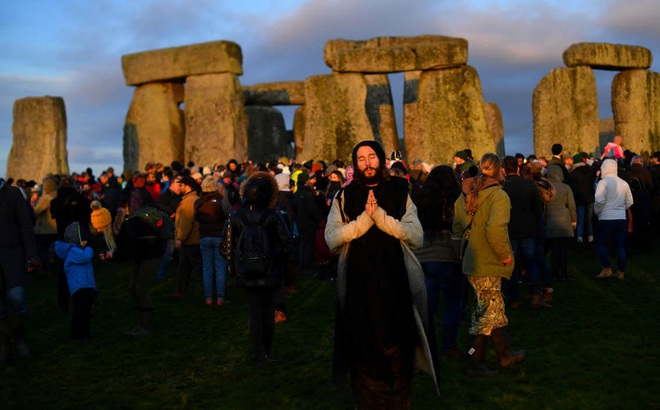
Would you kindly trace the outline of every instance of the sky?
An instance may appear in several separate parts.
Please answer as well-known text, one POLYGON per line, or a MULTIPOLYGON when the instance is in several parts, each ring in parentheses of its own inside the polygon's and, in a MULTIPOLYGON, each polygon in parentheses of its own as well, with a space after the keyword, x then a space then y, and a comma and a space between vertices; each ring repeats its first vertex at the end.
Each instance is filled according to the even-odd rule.
MULTIPOLYGON (((323 58, 324 44, 331 39, 363 40, 388 36, 444 35, 465 38, 469 45, 468 64, 476 68, 480 77, 485 101, 497 103, 503 113, 506 153, 532 153, 533 142, 532 93, 539 81, 554 68, 563 67, 562 52, 572 44, 580 42, 601 42, 644 46, 650 49, 656 59, 650 70, 660 72, 660 8, 655 0, 493 1, 423 0, 284 0, 274 1, 172 0, 26 0, 5 3, 0 10, 0 176, 4 176, 12 140, 13 104, 17 99, 49 95, 63 97, 66 106, 68 159, 71 172, 80 172, 91 166, 97 175, 109 166, 123 170, 122 143, 123 126, 135 87, 125 85, 121 65, 122 55, 149 50, 220 40, 234 41, 242 47, 244 73, 239 79, 242 85, 283 81, 301 81, 310 76, 331 73, 323 58)), ((600 118, 611 117, 610 89, 615 72, 595 71, 598 89, 600 118)), ((391 75, 398 126, 401 131, 403 75, 391 75)), ((287 128, 291 129, 293 108, 283 107, 287 128)))

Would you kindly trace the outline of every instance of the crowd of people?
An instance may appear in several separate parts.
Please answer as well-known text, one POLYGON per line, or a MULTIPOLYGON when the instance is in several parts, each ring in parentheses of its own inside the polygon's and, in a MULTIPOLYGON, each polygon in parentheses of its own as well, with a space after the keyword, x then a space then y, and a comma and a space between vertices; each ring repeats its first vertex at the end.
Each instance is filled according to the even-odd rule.
POLYGON ((628 255, 648 251, 652 230, 660 225, 660 151, 646 158, 623 149, 621 137, 613 139, 600 159, 586 153, 564 153, 561 144, 553 144, 550 158, 518 155, 501 158, 492 153, 475 160, 469 148, 456 152, 453 164, 431 166, 419 158, 407 163, 397 151, 387 157, 378 141, 362 141, 353 151, 352 163, 315 161, 300 163, 281 158, 262 164, 232 160, 225 165, 199 166, 193 163, 147 164, 143 171, 116 174, 111 167, 96 177, 91 169, 71 175, 47 175, 42 181, 0 180, 0 222, 4 231, 0 238, 0 362, 9 360, 12 339, 17 356, 27 356, 25 283, 28 273, 57 276, 57 306, 72 313, 70 339, 86 342, 91 339, 91 309, 97 294, 92 259, 131 261, 130 290, 135 326, 125 333, 132 337, 146 337, 155 331, 155 308, 149 292, 154 281, 168 279, 168 266, 177 261, 175 298, 197 298, 208 307, 229 304, 225 290, 228 276, 236 276, 236 286, 244 289, 250 313, 249 328, 251 352, 258 366, 278 362, 271 355, 276 322, 287 321, 286 296, 295 292, 297 273, 337 282, 334 371, 337 384, 350 383, 358 403, 364 408, 390 403, 406 409, 410 402, 410 385, 415 365, 427 370, 437 385, 438 360, 467 358, 467 374, 485 376, 498 373, 485 365, 486 352, 491 338, 502 368, 524 360, 528 353, 511 349, 505 329, 509 323, 504 308, 549 309, 560 300, 553 292, 553 281, 572 281, 567 255, 574 250, 597 253, 602 268, 594 278, 625 280, 628 255), (465 317, 470 286, 477 302, 469 324, 470 347, 457 345, 460 324, 465 317), (444 305, 439 346, 435 343, 434 319, 441 301, 444 305), (202 277, 203 289, 190 288, 191 277, 202 277))

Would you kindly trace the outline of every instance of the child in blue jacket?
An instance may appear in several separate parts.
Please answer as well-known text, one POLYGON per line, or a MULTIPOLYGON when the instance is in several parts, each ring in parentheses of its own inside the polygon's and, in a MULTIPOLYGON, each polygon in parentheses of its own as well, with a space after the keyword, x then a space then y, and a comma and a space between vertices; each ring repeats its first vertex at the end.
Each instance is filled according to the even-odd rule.
POLYGON ((71 339, 87 342, 90 338, 90 323, 92 306, 97 294, 92 263, 92 259, 94 255, 92 248, 87 246, 88 232, 77 222, 72 222, 65 230, 63 237, 64 241, 55 241, 55 251, 58 257, 64 260, 64 271, 66 275, 72 298, 73 310, 71 329, 71 339))

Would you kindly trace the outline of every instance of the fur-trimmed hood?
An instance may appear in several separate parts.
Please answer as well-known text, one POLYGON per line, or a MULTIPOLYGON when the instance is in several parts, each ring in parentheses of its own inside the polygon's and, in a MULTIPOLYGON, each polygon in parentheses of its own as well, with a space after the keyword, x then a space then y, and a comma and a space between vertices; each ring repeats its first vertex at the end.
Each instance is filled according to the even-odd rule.
POLYGON ((269 172, 259 171, 251 174, 245 182, 240 186, 240 195, 242 199, 242 206, 248 206, 252 205, 270 208, 274 208, 277 203, 279 189, 276 180, 269 172))

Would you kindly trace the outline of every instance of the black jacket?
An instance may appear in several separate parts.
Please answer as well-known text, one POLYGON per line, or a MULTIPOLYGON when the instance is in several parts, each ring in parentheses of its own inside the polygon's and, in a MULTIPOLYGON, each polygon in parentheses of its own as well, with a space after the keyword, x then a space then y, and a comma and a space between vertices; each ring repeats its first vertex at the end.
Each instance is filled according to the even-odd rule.
POLYGON ((165 249, 165 241, 161 239, 158 233, 139 217, 135 217, 126 219, 121 226, 121 230, 117 236, 117 249, 113 255, 113 259, 124 260, 142 261, 163 256, 165 249))
POLYGON ((596 177, 596 173, 593 167, 586 164, 582 165, 575 165, 570 173, 570 178, 568 182, 573 192, 576 205, 588 205, 594 203, 594 184, 596 177))
POLYGON ((58 234, 57 235, 58 239, 62 240, 64 232, 67 226, 73 222, 77 222, 84 226, 88 226, 90 222, 92 212, 89 199, 80 193, 75 188, 69 187, 60 187, 57 192, 57 197, 52 200, 50 204, 50 211, 52 216, 56 221, 58 234))
POLYGON ((225 224, 221 237, 221 253, 225 256, 227 264, 227 270, 230 276, 237 276, 236 287, 255 288, 281 287, 283 281, 285 267, 293 247, 291 235, 284 220, 277 210, 266 208, 255 208, 251 210, 242 208, 230 215, 225 224), (260 220, 265 214, 264 224, 273 256, 273 260, 268 271, 263 279, 249 280, 236 275, 235 261, 236 257, 235 253, 240 235, 245 225, 237 213, 245 213, 249 221, 260 220))
POLYGON ((164 212, 168 215, 173 219, 177 208, 183 197, 173 192, 170 188, 168 190, 159 196, 158 200, 154 202, 154 207, 164 212))
POLYGON ((535 238, 537 231, 537 223, 543 211, 543 202, 534 182, 516 175, 507 175, 506 180, 503 186, 504 191, 508 194, 511 204, 510 220, 508 225, 509 237, 513 239, 535 238))
POLYGON ((323 217, 323 198, 317 197, 309 186, 299 186, 294 196, 294 204, 296 216, 296 221, 299 232, 313 234, 317 231, 319 223, 323 217))

